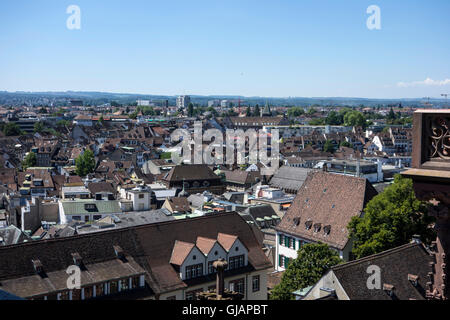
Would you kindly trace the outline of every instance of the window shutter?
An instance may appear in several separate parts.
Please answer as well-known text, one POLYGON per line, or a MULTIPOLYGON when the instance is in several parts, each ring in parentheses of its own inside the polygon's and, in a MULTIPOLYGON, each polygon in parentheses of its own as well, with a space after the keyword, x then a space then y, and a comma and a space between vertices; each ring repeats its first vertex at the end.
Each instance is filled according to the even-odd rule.
POLYGON ((283 236, 284 235, 279 234, 279 244, 282 245, 282 244, 283 238, 282 240, 283 236))
POLYGON ((282 264, 282 257, 280 254, 278 258, 279 258, 279 265, 281 268, 282 264))

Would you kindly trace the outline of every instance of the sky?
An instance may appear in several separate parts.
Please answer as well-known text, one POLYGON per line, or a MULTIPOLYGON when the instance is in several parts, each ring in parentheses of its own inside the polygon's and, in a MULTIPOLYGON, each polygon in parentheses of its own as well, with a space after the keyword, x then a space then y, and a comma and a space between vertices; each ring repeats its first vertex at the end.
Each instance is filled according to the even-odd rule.
POLYGON ((444 93, 450 93, 450 1, 446 0, 256 0, 158 0, 15 0, 0 2, 0 91, 93 91, 171 95, 232 95, 274 97, 331 97, 410 98, 437 97, 444 93), (366 22, 373 14, 366 11, 371 4, 380 7, 380 29, 369 29, 366 22), (66 11, 71 4, 80 7, 80 29, 68 29, 67 21, 73 14, 66 11))

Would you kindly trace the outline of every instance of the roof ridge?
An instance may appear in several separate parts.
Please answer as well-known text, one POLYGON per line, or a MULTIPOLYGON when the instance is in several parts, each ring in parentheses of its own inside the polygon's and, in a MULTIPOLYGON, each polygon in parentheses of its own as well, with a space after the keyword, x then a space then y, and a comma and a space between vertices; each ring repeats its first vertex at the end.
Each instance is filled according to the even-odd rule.
MULTIPOLYGON (((153 223, 126 227, 118 229, 103 230, 100 234, 105 234, 119 232, 125 232, 145 228, 149 226, 156 226, 166 225, 170 223, 174 224, 179 223, 184 223, 187 221, 199 220, 215 218, 219 218, 225 216, 230 216, 236 214, 238 217, 243 218, 235 211, 231 211, 229 212, 225 212, 215 215, 202 216, 190 218, 188 220, 184 219, 164 221, 153 223)), ((74 238, 87 238, 95 236, 97 232, 87 233, 79 234, 67 237, 62 237, 46 239, 39 240, 19 243, 6 246, 0 246, 0 251, 9 249, 13 247, 22 247, 35 245, 44 243, 48 243, 56 241, 68 241, 74 238)))
POLYGON ((355 260, 346 262, 342 264, 331 267, 332 270, 337 270, 344 269, 353 265, 362 263, 368 260, 370 260, 384 256, 390 255, 399 251, 401 251, 407 248, 422 245, 418 243, 407 243, 384 251, 355 260))

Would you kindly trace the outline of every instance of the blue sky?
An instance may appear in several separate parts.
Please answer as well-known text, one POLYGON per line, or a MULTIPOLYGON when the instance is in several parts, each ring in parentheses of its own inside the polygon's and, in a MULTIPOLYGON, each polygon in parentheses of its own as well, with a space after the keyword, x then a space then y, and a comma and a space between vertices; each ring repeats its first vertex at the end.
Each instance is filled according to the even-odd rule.
POLYGON ((98 91, 173 95, 182 94, 217 95, 330 97, 407 98, 438 97, 442 93, 450 93, 450 1, 446 0, 270 0, 226 0, 179 0, 127 0, 16 0, 0 2, 0 90, 15 91, 98 91), (68 30, 65 24, 69 16, 65 11, 69 5, 78 5, 81 10, 81 30, 68 30), (365 11, 372 4, 381 8, 381 30, 369 30, 365 24, 369 15, 365 11))

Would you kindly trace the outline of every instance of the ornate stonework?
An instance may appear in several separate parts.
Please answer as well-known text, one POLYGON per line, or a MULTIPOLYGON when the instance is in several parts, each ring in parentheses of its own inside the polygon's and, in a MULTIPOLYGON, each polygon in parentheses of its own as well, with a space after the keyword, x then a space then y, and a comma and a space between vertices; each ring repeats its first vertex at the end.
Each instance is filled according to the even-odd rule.
POLYGON ((427 135, 430 139, 428 147, 429 151, 429 159, 436 159, 450 160, 450 117, 440 116, 433 116, 427 116, 426 123, 427 135))

